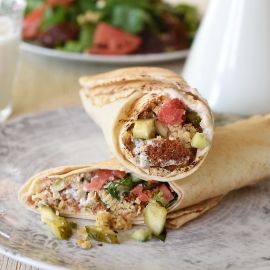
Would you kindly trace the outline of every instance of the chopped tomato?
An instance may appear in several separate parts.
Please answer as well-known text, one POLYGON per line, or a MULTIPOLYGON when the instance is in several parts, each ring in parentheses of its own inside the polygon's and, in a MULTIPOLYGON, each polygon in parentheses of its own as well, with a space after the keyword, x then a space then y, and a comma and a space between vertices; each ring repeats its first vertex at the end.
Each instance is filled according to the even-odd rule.
POLYGON ((173 125, 177 125, 183 122, 183 115, 184 117, 186 106, 178 99, 176 98, 169 101, 163 105, 158 113, 158 119, 161 123, 173 125))
POLYGON ((45 2, 49 3, 47 4, 53 7, 58 6, 62 6, 67 7, 74 1, 72 0, 48 0, 45 2))
POLYGON ((112 170, 104 170, 100 169, 95 171, 95 175, 94 176, 89 184, 85 184, 84 187, 87 190, 95 191, 99 191, 104 185, 105 184, 109 181, 111 181, 115 179, 115 175, 114 175, 112 170))
POLYGON ((142 184, 140 184, 138 185, 131 190, 130 193, 136 196, 143 202, 148 202, 149 200, 149 199, 148 195, 144 192, 143 193, 143 188, 142 184))
POLYGON ((115 177, 120 179, 124 177, 126 174, 126 172, 118 170, 113 170, 112 173, 115 177))
POLYGON ((169 101, 171 107, 177 108, 181 108, 186 109, 186 107, 184 103, 179 99, 177 98, 175 98, 169 101))
POLYGON ((141 38, 126 32, 122 30, 112 26, 106 23, 99 23, 96 28, 94 35, 93 46, 94 47, 90 49, 90 53, 98 54, 113 55, 123 55, 135 52, 140 46, 142 42, 141 38))
POLYGON ((34 205, 34 200, 33 202, 31 195, 29 198, 28 196, 27 202, 28 204, 33 205, 34 205))
POLYGON ((163 184, 159 186, 159 189, 162 193, 163 198, 168 202, 170 202, 174 197, 172 193, 168 187, 164 184, 163 184))
POLYGON ((46 6, 43 4, 34 9, 30 13, 26 15, 23 21, 23 27, 22 34, 24 39, 30 40, 36 38, 39 32, 39 29, 46 6))

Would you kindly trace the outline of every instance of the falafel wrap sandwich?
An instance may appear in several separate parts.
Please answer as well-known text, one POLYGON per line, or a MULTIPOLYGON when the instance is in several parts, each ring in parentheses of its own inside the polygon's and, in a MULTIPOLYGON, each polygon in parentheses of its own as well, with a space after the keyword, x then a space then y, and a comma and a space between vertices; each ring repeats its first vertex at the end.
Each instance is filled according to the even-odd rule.
POLYGON ((163 182, 141 178, 134 174, 115 160, 101 162, 75 166, 66 166, 47 170, 37 174, 28 180, 21 189, 19 193, 19 200, 28 208, 37 212, 43 206, 49 206, 55 210, 62 216, 87 219, 93 219, 105 218, 108 222, 113 223, 112 227, 119 229, 127 229, 133 224, 140 224, 146 222, 156 229, 156 234, 160 233, 165 224, 171 228, 178 228, 187 222, 199 216, 216 205, 227 194, 231 191, 245 186, 254 184, 263 179, 270 176, 270 115, 255 117, 215 129, 215 134, 213 145, 207 158, 198 170, 184 179, 168 182, 163 182))
POLYGON ((213 119, 211 111, 206 100, 201 97, 197 90, 190 87, 178 74, 166 69, 150 67, 134 67, 132 68, 125 68, 93 76, 80 77, 79 82, 81 87, 80 94, 84 108, 89 115, 103 131, 107 144, 113 155, 125 168, 145 180, 170 181, 182 179, 196 171, 203 162, 211 147, 213 135, 213 119))

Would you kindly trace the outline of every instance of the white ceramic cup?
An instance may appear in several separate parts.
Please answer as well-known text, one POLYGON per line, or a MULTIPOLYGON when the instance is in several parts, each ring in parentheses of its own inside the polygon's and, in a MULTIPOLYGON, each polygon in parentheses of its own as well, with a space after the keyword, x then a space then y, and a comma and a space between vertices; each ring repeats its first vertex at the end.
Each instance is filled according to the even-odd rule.
POLYGON ((243 114, 254 114, 270 112, 270 0, 212 0, 209 4, 206 14, 194 42, 188 59, 183 70, 183 76, 191 85, 199 90, 205 98, 207 98, 212 109, 217 112, 243 114))

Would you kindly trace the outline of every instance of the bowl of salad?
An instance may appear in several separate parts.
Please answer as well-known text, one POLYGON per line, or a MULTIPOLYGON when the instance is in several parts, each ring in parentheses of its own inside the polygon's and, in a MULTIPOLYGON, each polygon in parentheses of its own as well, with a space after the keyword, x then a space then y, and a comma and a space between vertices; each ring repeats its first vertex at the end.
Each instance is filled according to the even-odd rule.
POLYGON ((23 43, 22 48, 31 52, 54 57, 83 61, 111 63, 144 63, 177 60, 186 56, 200 22, 200 17, 197 7, 185 4, 172 5, 160 0, 55 0, 28 0, 23 21, 23 43))

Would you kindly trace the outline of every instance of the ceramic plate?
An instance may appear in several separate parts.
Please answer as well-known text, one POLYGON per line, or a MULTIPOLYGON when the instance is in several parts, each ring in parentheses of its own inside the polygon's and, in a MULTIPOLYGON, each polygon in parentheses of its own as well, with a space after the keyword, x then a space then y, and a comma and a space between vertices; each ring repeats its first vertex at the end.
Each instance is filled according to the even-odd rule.
POLYGON ((84 54, 80 53, 63 52, 58 50, 45 48, 37 45, 25 42, 22 42, 21 47, 24 51, 26 51, 37 54, 50 57, 70 60, 77 61, 93 63, 118 64, 143 64, 158 63, 163 62, 174 61, 186 58, 188 54, 189 50, 176 51, 172 52, 159 53, 147 54, 140 54, 124 56, 108 56, 84 54))
MULTIPOLYGON (((22 117, 0 126, 0 252, 15 259, 39 267, 49 269, 109 269, 113 270, 136 269, 146 270, 155 269, 195 269, 269 269, 270 263, 270 182, 264 182, 259 185, 242 189, 227 196, 219 206, 213 209, 200 218, 175 231, 169 231, 168 236, 165 243, 155 240, 144 243, 135 242, 126 238, 120 245, 113 245, 105 244, 101 247, 96 244, 89 250, 83 250, 75 246, 75 238, 68 241, 60 241, 53 237, 46 225, 42 224, 38 215, 27 210, 18 203, 17 196, 18 190, 29 177, 41 170, 52 167, 63 165, 83 163, 109 158, 110 156, 100 131, 86 115, 81 108, 71 108, 58 110, 35 115, 30 115, 22 117)), ((85 222, 79 221, 80 225, 89 224, 89 220, 85 222)))

